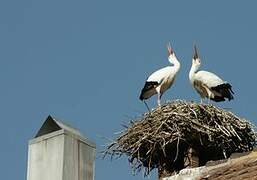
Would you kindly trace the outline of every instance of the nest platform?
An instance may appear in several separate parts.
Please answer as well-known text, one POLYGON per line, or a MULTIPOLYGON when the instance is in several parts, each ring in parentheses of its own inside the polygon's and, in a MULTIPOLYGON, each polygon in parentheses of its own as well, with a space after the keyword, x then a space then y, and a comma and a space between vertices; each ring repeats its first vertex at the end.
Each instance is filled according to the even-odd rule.
POLYGON ((107 155, 119 157, 123 155, 127 155, 133 169, 139 171, 144 169, 145 176, 149 174, 151 170, 158 168, 159 172, 171 174, 184 168, 190 165, 190 156, 197 157, 196 166, 204 165, 207 161, 227 158, 233 153, 251 151, 256 143, 256 134, 253 125, 245 119, 239 117, 227 110, 222 109, 210 104, 202 104, 178 100, 163 104, 162 106, 144 114, 139 118, 130 122, 114 141, 107 145, 103 153, 105 158, 107 155))

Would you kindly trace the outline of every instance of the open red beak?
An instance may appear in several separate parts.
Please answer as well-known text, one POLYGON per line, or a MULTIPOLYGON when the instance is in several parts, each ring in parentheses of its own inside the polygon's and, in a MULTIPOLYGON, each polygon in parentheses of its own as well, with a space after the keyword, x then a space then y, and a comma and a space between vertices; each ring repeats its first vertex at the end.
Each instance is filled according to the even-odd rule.
POLYGON ((170 55, 174 53, 174 52, 171 46, 170 41, 167 45, 168 55, 170 55))

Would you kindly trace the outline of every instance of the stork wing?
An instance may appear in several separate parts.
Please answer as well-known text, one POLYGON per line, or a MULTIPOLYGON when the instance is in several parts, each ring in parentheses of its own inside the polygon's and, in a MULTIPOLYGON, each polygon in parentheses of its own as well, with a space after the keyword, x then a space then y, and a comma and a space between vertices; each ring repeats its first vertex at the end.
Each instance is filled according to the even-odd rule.
POLYGON ((200 81, 204 84, 208 86, 209 88, 214 87, 215 87, 224 83, 225 83, 222 79, 213 73, 206 71, 198 71, 195 75, 195 80, 200 81))
POLYGON ((156 83, 161 84, 162 81, 167 78, 173 76, 175 76, 175 74, 172 66, 168 66, 163 68, 162 68, 156 71, 150 75, 147 79, 148 82, 158 82, 156 83))

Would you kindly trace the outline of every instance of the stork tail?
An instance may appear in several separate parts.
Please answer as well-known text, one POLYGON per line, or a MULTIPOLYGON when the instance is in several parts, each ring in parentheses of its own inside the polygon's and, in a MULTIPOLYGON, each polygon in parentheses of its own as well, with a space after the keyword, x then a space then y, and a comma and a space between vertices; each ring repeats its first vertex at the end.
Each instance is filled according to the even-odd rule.
POLYGON ((225 83, 220 85, 219 85, 215 87, 210 88, 218 93, 222 95, 220 96, 215 96, 214 98, 210 98, 213 100, 217 102, 222 101, 224 101, 226 97, 229 101, 235 98, 233 96, 234 93, 232 89, 232 87, 229 83, 225 83))

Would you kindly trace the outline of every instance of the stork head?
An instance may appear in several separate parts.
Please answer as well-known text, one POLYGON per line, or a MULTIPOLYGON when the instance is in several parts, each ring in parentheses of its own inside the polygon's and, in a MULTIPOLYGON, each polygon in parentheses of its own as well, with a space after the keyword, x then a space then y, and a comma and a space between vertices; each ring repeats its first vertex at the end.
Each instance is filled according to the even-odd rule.
POLYGON ((169 62, 173 64, 177 61, 178 63, 178 59, 177 59, 173 50, 171 46, 170 41, 167 45, 168 54, 168 58, 169 62))
POLYGON ((196 66, 200 66, 201 62, 198 51, 196 45, 194 45, 194 51, 193 49, 194 53, 193 51, 192 65, 196 66))

